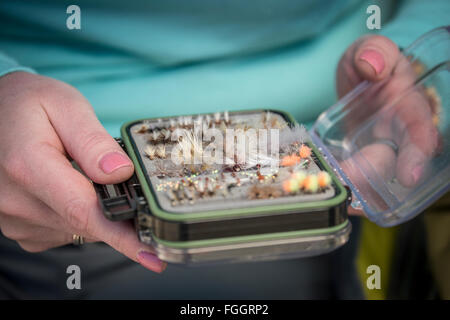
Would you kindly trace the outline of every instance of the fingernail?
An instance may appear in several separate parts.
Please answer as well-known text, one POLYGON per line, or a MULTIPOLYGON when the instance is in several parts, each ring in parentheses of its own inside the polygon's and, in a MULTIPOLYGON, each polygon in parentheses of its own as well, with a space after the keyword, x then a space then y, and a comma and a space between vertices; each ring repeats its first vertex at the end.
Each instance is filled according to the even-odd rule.
POLYGON ((420 165, 413 168, 412 173, 414 183, 417 183, 421 177, 423 173, 423 166, 420 165))
POLYGON ((380 74, 383 70, 385 66, 384 59, 382 55, 378 52, 374 50, 367 50, 363 51, 359 58, 360 59, 368 63, 374 70, 376 74, 380 74))
POLYGON ((112 152, 107 154, 103 156, 99 163, 100 168, 101 168, 104 173, 109 174, 118 169, 122 167, 129 166, 131 166, 131 163, 129 159, 124 155, 120 153, 116 152, 112 152))
POLYGON ((168 264, 162 261, 153 254, 147 251, 139 251, 137 255, 137 259, 140 264, 144 267, 150 270, 158 273, 162 273, 166 268, 168 264))

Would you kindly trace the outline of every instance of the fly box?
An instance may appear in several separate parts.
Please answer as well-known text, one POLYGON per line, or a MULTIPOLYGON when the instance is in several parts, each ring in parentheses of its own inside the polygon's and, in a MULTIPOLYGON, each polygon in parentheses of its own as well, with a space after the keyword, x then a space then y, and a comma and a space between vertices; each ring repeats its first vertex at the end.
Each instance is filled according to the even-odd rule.
POLYGON ((363 210, 369 219, 383 226, 395 225, 413 217, 448 190, 450 177, 448 112, 449 56, 449 28, 440 28, 425 35, 407 48, 388 79, 375 83, 364 82, 320 116, 309 132, 285 112, 274 110, 254 110, 136 120, 123 125, 119 142, 135 164, 135 173, 130 180, 114 185, 94 185, 106 217, 114 221, 134 219, 139 240, 153 247, 160 259, 173 263, 194 264, 264 260, 317 255, 331 251, 347 243, 351 228, 347 215, 348 206, 363 210), (413 124, 421 131, 422 138, 410 129, 413 124), (414 114, 420 115, 419 122, 414 118, 414 114))

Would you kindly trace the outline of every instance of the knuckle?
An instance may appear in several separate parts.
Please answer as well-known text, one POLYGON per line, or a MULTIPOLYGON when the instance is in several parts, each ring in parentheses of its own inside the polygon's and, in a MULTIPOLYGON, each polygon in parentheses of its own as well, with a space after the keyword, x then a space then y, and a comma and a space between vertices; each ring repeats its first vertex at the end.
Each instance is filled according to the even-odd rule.
POLYGON ((3 226, 1 229, 3 235, 7 238, 14 241, 18 240, 16 236, 17 236, 16 232, 13 229, 3 226))
POLYGON ((57 109, 61 112, 70 111, 74 109, 78 109, 80 106, 80 101, 86 102, 85 105, 89 105, 87 101, 81 93, 74 87, 69 84, 63 82, 58 80, 52 79, 47 79, 35 89, 35 93, 39 100, 44 103, 44 105, 51 107, 49 108, 57 109))
POLYGON ((342 72, 349 78, 355 78, 355 70, 353 64, 350 60, 351 59, 347 59, 342 62, 341 67, 342 72))
POLYGON ((362 47, 370 46, 375 45, 385 45, 390 43, 392 41, 387 38, 387 37, 380 35, 373 34, 367 36, 362 43, 362 47))
MULTIPOLYGON (((45 78, 45 80, 38 82, 35 88, 35 92, 40 98, 40 99, 45 101, 49 99, 55 98, 59 99, 63 96, 69 96, 74 94, 78 91, 74 87, 68 84, 58 80, 51 78, 45 78)), ((66 101, 59 101, 62 102, 69 102, 71 99, 63 99, 66 101)))
POLYGON ((427 137, 427 141, 424 145, 425 153, 426 151, 427 156, 432 157, 436 152, 439 146, 439 132, 438 130, 435 126, 431 125, 426 129, 425 130, 425 137, 427 137))
POLYGON ((366 39, 366 41, 371 41, 372 43, 372 41, 376 42, 381 41, 386 41, 389 39, 381 35, 373 34, 374 35, 369 35, 366 39))
POLYGON ((104 144, 108 141, 108 137, 106 136, 104 132, 98 131, 92 131, 82 136, 80 144, 81 150, 83 150, 87 153, 89 153, 93 150, 104 144))
POLYGON ((399 51, 398 46, 390 39, 389 38, 382 35, 372 35, 372 36, 368 38, 367 45, 368 46, 373 46, 378 48, 387 54, 394 55, 398 53, 399 51))
POLYGON ((81 231, 82 232, 88 230, 89 220, 89 213, 91 209, 88 202, 80 199, 70 200, 65 206, 64 211, 65 218, 69 226, 73 228, 77 231, 81 231))
POLYGON ((10 179, 20 185, 26 185, 28 182, 30 177, 28 173, 28 167, 22 152, 12 151, 5 155, 4 161, 2 161, 2 165, 4 170, 10 179))
POLYGON ((22 241, 28 239, 29 239, 29 234, 25 233, 25 232, 20 230, 17 228, 11 228, 7 226, 5 228, 5 226, 1 228, 3 235, 7 238, 11 240, 18 241, 22 241))
POLYGON ((47 245, 39 243, 35 243, 27 241, 17 241, 20 247, 24 250, 31 253, 35 253, 42 252, 50 248, 47 245))

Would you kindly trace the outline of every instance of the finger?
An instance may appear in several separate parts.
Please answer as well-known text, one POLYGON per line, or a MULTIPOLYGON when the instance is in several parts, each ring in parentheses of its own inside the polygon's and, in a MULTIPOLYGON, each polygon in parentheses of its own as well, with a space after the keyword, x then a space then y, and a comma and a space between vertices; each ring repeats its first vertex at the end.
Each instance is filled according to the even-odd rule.
POLYGON ((400 54, 399 50, 396 44, 386 37, 378 35, 372 35, 360 42, 354 52, 353 63, 355 69, 362 79, 373 81, 378 81, 387 77, 391 73, 399 58, 400 54))
POLYGON ((347 210, 348 215, 353 216, 355 216, 366 217, 366 216, 365 212, 361 209, 356 209, 351 206, 349 206, 348 205, 347 210))
POLYGON ((28 177, 24 183, 25 187, 33 194, 47 204, 65 220, 69 226, 68 233, 94 238, 104 242, 131 259, 142 264, 142 260, 137 259, 139 252, 144 251, 149 253, 153 260, 146 267, 157 272, 163 271, 166 264, 156 258, 149 247, 139 242, 135 231, 129 223, 112 222, 106 219, 102 213, 98 203, 96 194, 92 185, 84 176, 73 168, 68 160, 57 150, 44 144, 33 159, 29 159, 21 169, 22 173, 28 177))
POLYGON ((61 87, 60 93, 42 97, 42 105, 46 111, 52 125, 70 156, 77 162, 85 173, 94 181, 100 183, 113 183, 125 180, 131 176, 134 170, 132 162, 117 143, 107 132, 100 123, 88 101, 76 90, 69 86, 63 83, 58 83, 61 87))
MULTIPOLYGON (((382 211, 387 209, 387 205, 384 201, 373 188, 369 181, 374 181, 381 179, 384 181, 389 181, 393 178, 396 160, 395 153, 391 147, 385 144, 379 143, 375 143, 364 147, 360 150, 353 153, 351 157, 341 162, 341 167, 351 181, 365 200, 382 211)), ((362 215, 363 211, 349 207, 349 214, 358 215, 362 215)))
MULTIPOLYGON (((404 187, 412 187, 418 183, 425 171, 428 163, 435 153, 438 147, 439 141, 439 133, 432 120, 432 111, 427 98, 420 88, 416 88, 405 96, 392 107, 382 112, 374 128, 374 136, 377 138, 385 138, 394 141, 399 147, 399 149, 396 166, 396 178, 404 187)), ((393 81, 387 91, 395 92, 396 87, 404 84, 396 83, 405 81, 393 81)))
MULTIPOLYGON (((72 244, 72 235, 65 234, 61 234, 57 236, 62 239, 57 239, 46 241, 37 241, 32 239, 30 240, 21 240, 17 241, 21 248, 26 251, 34 253, 38 252, 42 252, 50 249, 57 248, 63 246, 72 244)), ((84 241, 86 243, 97 242, 94 240, 85 238, 84 241)))
POLYGON ((155 272, 160 273, 164 271, 168 264, 159 259, 155 254, 153 248, 142 244, 137 237, 135 229, 131 223, 127 221, 119 222, 114 222, 107 220, 99 211, 98 206, 96 210, 97 214, 93 215, 89 233, 94 235, 115 249, 128 257, 134 261, 139 263, 144 267, 155 272))
POLYGON ((3 184, 2 193, 0 199, 0 212, 2 212, 6 215, 19 218, 29 223, 58 230, 63 230, 66 226, 62 218, 48 206, 40 200, 28 193, 22 188, 8 179, 2 170, 0 170, 0 180, 3 184))
POLYGON ((406 99, 402 105, 403 107, 398 109, 395 116, 394 121, 396 128, 400 128, 401 132, 397 133, 399 144, 399 151, 396 170, 396 176, 400 183, 406 187, 412 187, 418 184, 425 172, 428 164, 438 147, 439 135, 437 128, 433 124, 431 111, 424 96, 417 92, 406 99))
POLYGON ((3 235, 8 238, 15 241, 22 241, 46 243, 54 247, 55 247, 72 242, 72 235, 53 229, 32 224, 29 221, 12 216, 10 216, 0 213, 0 224, 3 235))

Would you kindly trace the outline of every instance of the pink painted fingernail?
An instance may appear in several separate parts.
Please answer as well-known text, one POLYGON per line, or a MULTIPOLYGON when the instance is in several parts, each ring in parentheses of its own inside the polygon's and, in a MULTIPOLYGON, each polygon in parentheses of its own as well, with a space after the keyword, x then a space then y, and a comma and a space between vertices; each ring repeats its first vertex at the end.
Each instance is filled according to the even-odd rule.
POLYGON ((128 166, 132 165, 131 161, 124 155, 120 153, 116 152, 112 152, 107 154, 103 156, 99 163, 99 165, 103 172, 107 174, 109 174, 118 169, 122 167, 128 166))
POLYGON ((412 173, 414 183, 417 183, 422 176, 423 172, 423 166, 420 165, 413 168, 412 173))
POLYGON ((166 268, 168 264, 162 261, 153 254, 151 252, 145 251, 139 251, 137 255, 137 259, 140 264, 144 267, 150 270, 158 273, 162 273, 166 268))
POLYGON ((376 74, 380 74, 383 70, 385 66, 384 59, 382 55, 378 52, 374 50, 366 50, 360 55, 359 59, 360 59, 368 63, 374 70, 376 74))

